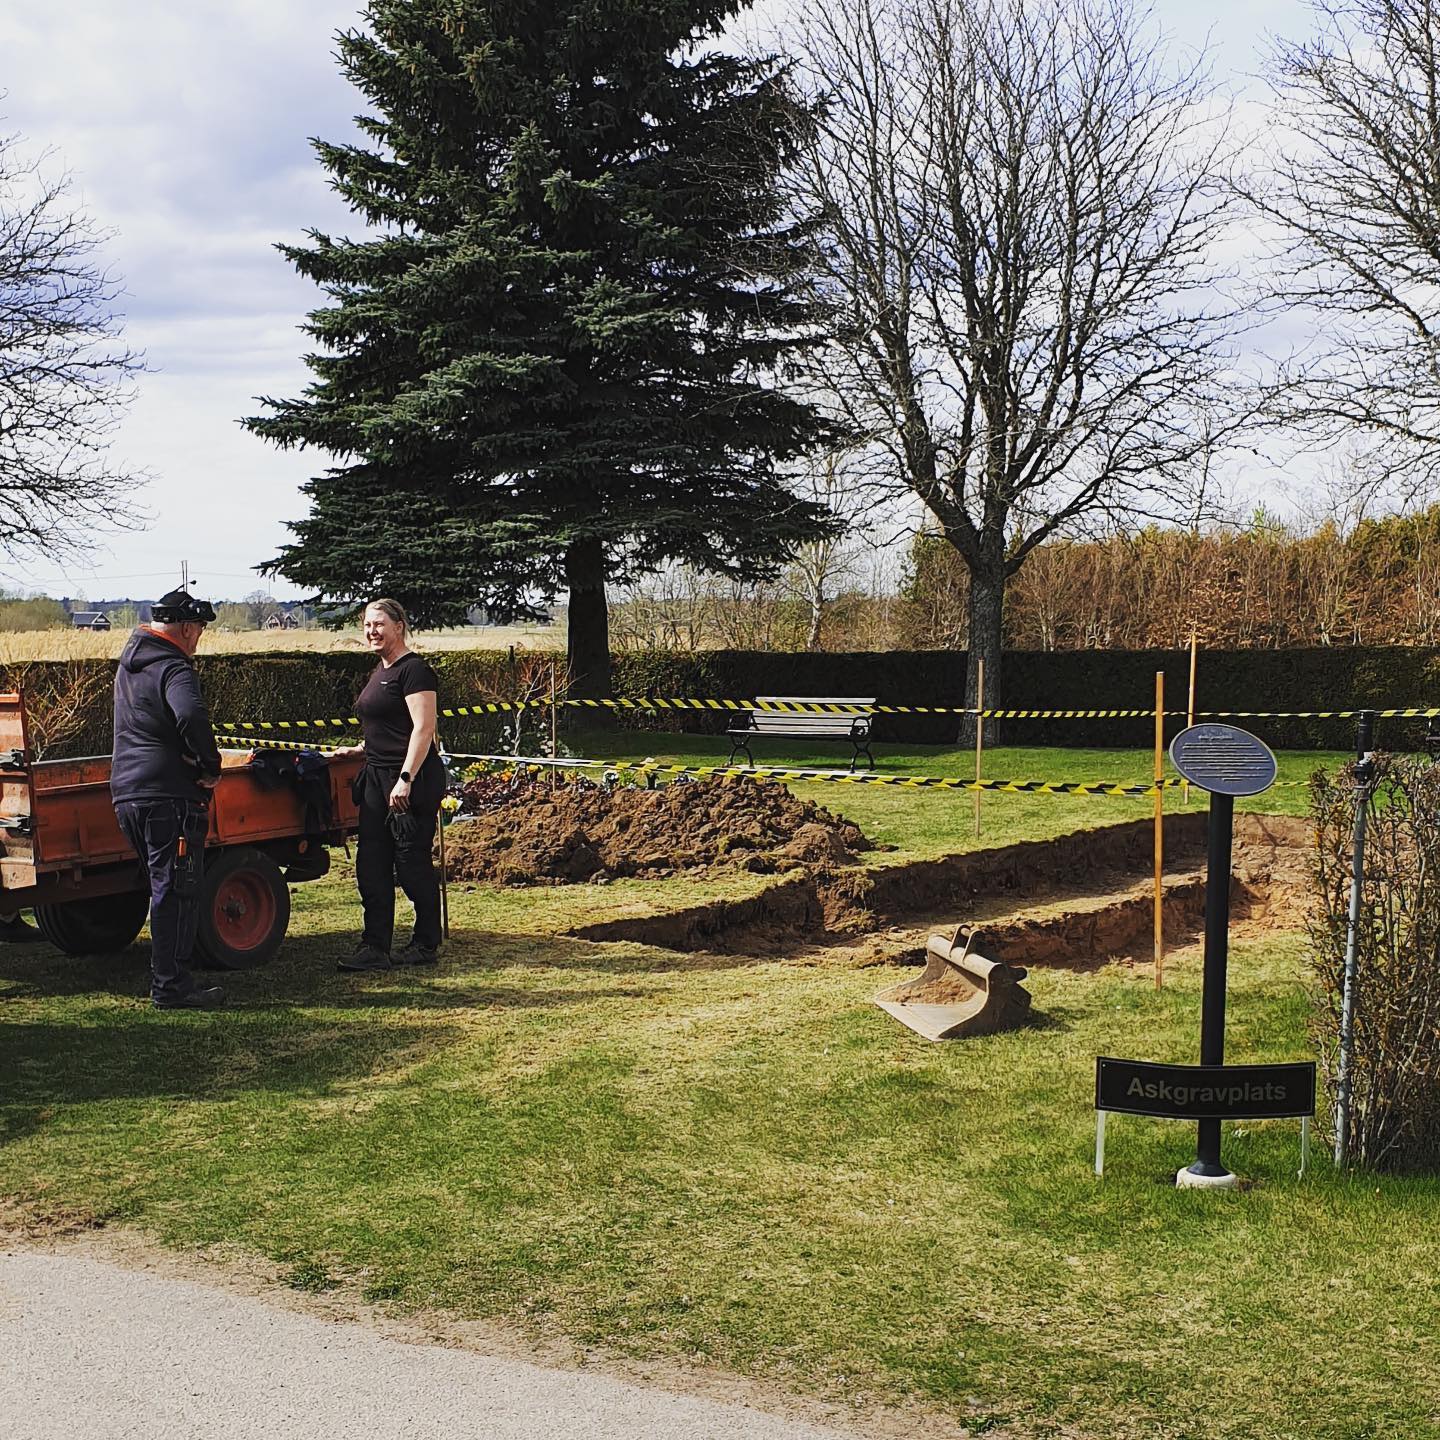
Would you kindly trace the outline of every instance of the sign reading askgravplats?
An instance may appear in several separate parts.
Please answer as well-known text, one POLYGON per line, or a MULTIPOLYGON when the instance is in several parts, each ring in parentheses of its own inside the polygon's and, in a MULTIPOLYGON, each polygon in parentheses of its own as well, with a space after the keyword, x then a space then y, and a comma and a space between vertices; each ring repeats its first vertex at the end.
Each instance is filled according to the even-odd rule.
POLYGON ((1171 743, 1170 756, 1175 767, 1186 780, 1212 794, 1246 796, 1261 793, 1275 783, 1277 763, 1273 754, 1263 742, 1248 732, 1227 724, 1208 723, 1191 726, 1179 733, 1171 743))
POLYGON ((1313 1062, 1261 1065, 1183 1066, 1101 1057, 1097 1058, 1095 1109, 1161 1118, 1230 1120, 1313 1116, 1315 1107, 1316 1067, 1313 1062))

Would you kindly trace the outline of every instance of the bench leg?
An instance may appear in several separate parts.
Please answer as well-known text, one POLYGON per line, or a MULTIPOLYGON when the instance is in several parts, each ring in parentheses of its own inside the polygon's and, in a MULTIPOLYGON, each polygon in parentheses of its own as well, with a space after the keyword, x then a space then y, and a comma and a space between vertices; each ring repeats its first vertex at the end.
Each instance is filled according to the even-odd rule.
POLYGON ((868 743, 863 745, 852 741, 853 753, 849 768, 852 774, 855 770, 858 762, 863 754, 868 763, 867 768, 873 770, 876 765, 868 743))
POLYGON ((737 753, 743 750, 749 766, 753 768, 755 763, 747 742, 742 739, 734 738, 732 742, 731 752, 726 764, 731 766, 736 758, 737 753))

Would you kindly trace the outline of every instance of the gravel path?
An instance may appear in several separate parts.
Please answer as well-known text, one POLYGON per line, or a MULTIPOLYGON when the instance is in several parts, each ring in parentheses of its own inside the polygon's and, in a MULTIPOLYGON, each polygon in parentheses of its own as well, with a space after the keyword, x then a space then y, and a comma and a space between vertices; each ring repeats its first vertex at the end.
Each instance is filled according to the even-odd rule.
POLYGON ((0 1434, 11 1440, 310 1440, 315 1437, 523 1440, 850 1440, 842 1431, 784 1419, 752 1408, 672 1393, 585 1371, 564 1371, 437 1345, 402 1343, 351 1322, 331 1321, 269 1305, 261 1299, 62 1252, 0 1253, 0 1434))

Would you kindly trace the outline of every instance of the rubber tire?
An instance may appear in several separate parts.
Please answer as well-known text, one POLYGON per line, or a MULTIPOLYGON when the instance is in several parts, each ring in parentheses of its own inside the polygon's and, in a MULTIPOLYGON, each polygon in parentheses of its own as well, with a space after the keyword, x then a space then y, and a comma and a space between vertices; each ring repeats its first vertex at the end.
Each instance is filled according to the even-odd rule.
POLYGON ((77 956, 118 952, 126 948, 137 938, 149 912, 150 896, 146 891, 131 891, 118 894, 56 903, 36 904, 33 910, 38 927, 46 940, 66 954, 77 956))
POLYGON ((290 893, 278 863, 265 852, 249 847, 227 848, 207 864, 203 881, 196 945, 196 960, 219 969, 244 969, 268 963, 278 952, 286 935, 291 909, 290 893))

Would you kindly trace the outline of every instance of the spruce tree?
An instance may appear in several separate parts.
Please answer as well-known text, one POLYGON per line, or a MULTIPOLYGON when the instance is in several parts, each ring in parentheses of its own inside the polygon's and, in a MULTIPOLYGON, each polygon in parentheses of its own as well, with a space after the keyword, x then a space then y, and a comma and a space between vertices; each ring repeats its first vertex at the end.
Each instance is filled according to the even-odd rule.
POLYGON ((810 254, 808 228, 787 215, 777 182, 811 117, 793 101, 780 61, 725 54, 711 43, 741 6, 729 0, 372 0, 363 29, 338 36, 340 65, 370 104, 359 144, 313 143, 335 187, 369 228, 354 240, 308 231, 309 244, 280 248, 330 299, 308 317, 313 379, 299 399, 270 399, 247 427, 283 446, 316 446, 339 462, 305 486, 312 505, 273 568, 330 600, 354 604, 382 592, 408 600, 420 624, 450 623, 477 602, 500 614, 522 614, 558 594, 568 595, 572 693, 609 692, 607 586, 673 560, 745 578, 768 574, 795 544, 827 528, 827 512, 786 492, 779 476, 785 462, 829 438, 817 410, 776 383, 791 356, 820 337, 824 320, 804 294, 810 254))

